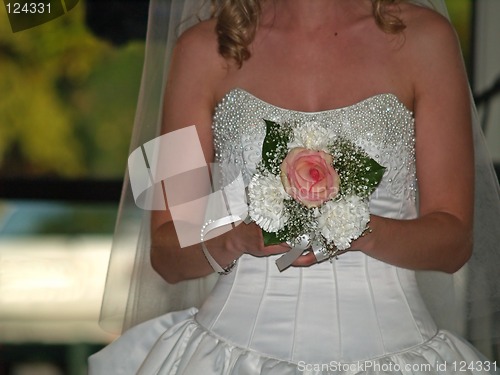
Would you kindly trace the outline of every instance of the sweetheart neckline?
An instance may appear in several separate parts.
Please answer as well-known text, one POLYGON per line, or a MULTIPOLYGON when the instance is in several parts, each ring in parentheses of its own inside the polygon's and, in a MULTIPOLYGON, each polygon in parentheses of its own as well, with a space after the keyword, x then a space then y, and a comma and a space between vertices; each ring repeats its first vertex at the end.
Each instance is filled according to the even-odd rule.
POLYGON ((366 98, 360 100, 352 104, 336 108, 329 109, 317 111, 304 111, 286 108, 275 105, 264 100, 253 94, 245 89, 237 87, 228 91, 222 98, 218 103, 216 107, 219 107, 224 100, 229 97, 232 93, 236 92, 240 92, 248 96, 253 99, 262 103, 269 106, 282 111, 288 111, 302 114, 307 115, 312 115, 323 114, 333 112, 342 111, 354 108, 367 103, 368 102, 379 98, 386 97, 390 98, 398 105, 403 108, 411 114, 414 113, 394 94, 389 92, 385 93, 381 93, 372 95, 366 98))

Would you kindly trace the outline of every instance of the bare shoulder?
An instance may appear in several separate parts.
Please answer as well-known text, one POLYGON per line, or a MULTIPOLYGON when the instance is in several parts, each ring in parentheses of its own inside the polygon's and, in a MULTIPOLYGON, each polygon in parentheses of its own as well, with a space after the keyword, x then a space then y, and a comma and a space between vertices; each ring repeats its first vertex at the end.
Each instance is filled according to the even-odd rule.
POLYGON ((406 26, 405 33, 405 41, 408 45, 407 47, 423 57, 433 57, 435 53, 451 52, 451 49, 455 51, 460 50, 456 33, 452 25, 449 20, 435 10, 425 7, 409 3, 402 3, 400 6, 400 15, 406 26))
POLYGON ((217 38, 215 30, 215 20, 210 19, 208 20, 202 21, 184 31, 179 37, 176 46, 177 49, 181 48, 184 50, 196 50, 203 49, 207 52, 217 45, 217 38))
POLYGON ((211 19, 199 23, 183 32, 178 39, 174 49, 173 63, 176 67, 195 75, 210 77, 219 73, 224 69, 225 61, 218 52, 218 46, 217 35, 215 31, 215 20, 211 19))
POLYGON ((436 11, 428 8, 408 3, 401 3, 399 15, 406 26, 403 35, 404 42, 401 51, 402 61, 405 72, 411 79, 414 92, 416 96, 423 94, 427 95, 435 90, 437 82, 444 83, 448 78, 451 82, 445 82, 452 87, 465 86, 466 78, 461 50, 456 32, 449 20, 436 11))

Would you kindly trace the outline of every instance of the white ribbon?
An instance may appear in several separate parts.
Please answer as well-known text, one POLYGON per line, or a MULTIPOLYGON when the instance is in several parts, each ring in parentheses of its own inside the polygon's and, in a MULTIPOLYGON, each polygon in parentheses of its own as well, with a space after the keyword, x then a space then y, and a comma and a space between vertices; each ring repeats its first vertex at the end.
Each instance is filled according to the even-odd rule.
POLYGON ((217 273, 221 274, 225 274, 229 273, 229 272, 236 262, 235 260, 231 263, 229 267, 223 268, 218 264, 216 260, 212 257, 206 246, 204 242, 205 236, 207 233, 213 230, 236 222, 241 221, 241 217, 234 215, 231 215, 218 219, 214 221, 210 221, 202 228, 201 235, 201 241, 202 249, 207 259, 211 266, 217 273))
POLYGON ((308 235, 303 235, 298 238, 299 242, 292 247, 289 251, 282 256, 276 260, 276 264, 280 272, 281 272, 288 268, 302 253, 310 247, 311 243, 310 236, 308 235))

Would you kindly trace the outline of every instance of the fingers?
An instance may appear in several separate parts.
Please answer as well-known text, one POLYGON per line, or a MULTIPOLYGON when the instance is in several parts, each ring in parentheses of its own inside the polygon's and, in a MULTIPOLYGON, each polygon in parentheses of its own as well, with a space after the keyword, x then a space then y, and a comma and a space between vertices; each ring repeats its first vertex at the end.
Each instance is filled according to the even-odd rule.
POLYGON ((269 255, 276 254, 281 254, 289 251, 290 250, 290 246, 285 243, 281 243, 283 244, 274 245, 264 246, 263 251, 264 252, 269 255))
POLYGON ((277 244, 279 245, 275 245, 263 246, 259 248, 255 248, 250 251, 247 252, 250 254, 260 257, 273 255, 287 253, 290 249, 290 247, 286 244, 277 244))
POLYGON ((307 267, 317 263, 316 257, 314 256, 313 252, 309 252, 306 254, 302 255, 298 258, 292 263, 292 266, 299 267, 307 267))

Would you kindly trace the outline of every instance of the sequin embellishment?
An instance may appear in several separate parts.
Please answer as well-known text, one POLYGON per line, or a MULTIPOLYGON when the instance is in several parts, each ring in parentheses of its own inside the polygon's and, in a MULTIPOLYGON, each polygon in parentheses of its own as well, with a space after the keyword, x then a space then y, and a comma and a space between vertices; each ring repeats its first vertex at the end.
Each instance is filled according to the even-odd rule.
POLYGON ((236 171, 241 172, 247 186, 261 157, 261 149, 265 133, 264 119, 271 120, 280 123, 293 123, 315 122, 360 146, 373 158, 387 169, 378 190, 384 189, 394 198, 414 202, 416 190, 415 151, 414 120, 413 115, 393 94, 378 94, 347 107, 317 112, 304 112, 284 109, 263 101, 242 89, 233 89, 225 95, 214 111, 213 129, 216 154, 214 159, 221 164, 223 172, 222 183, 236 178, 236 171), (231 164, 233 168, 224 168, 231 164))

